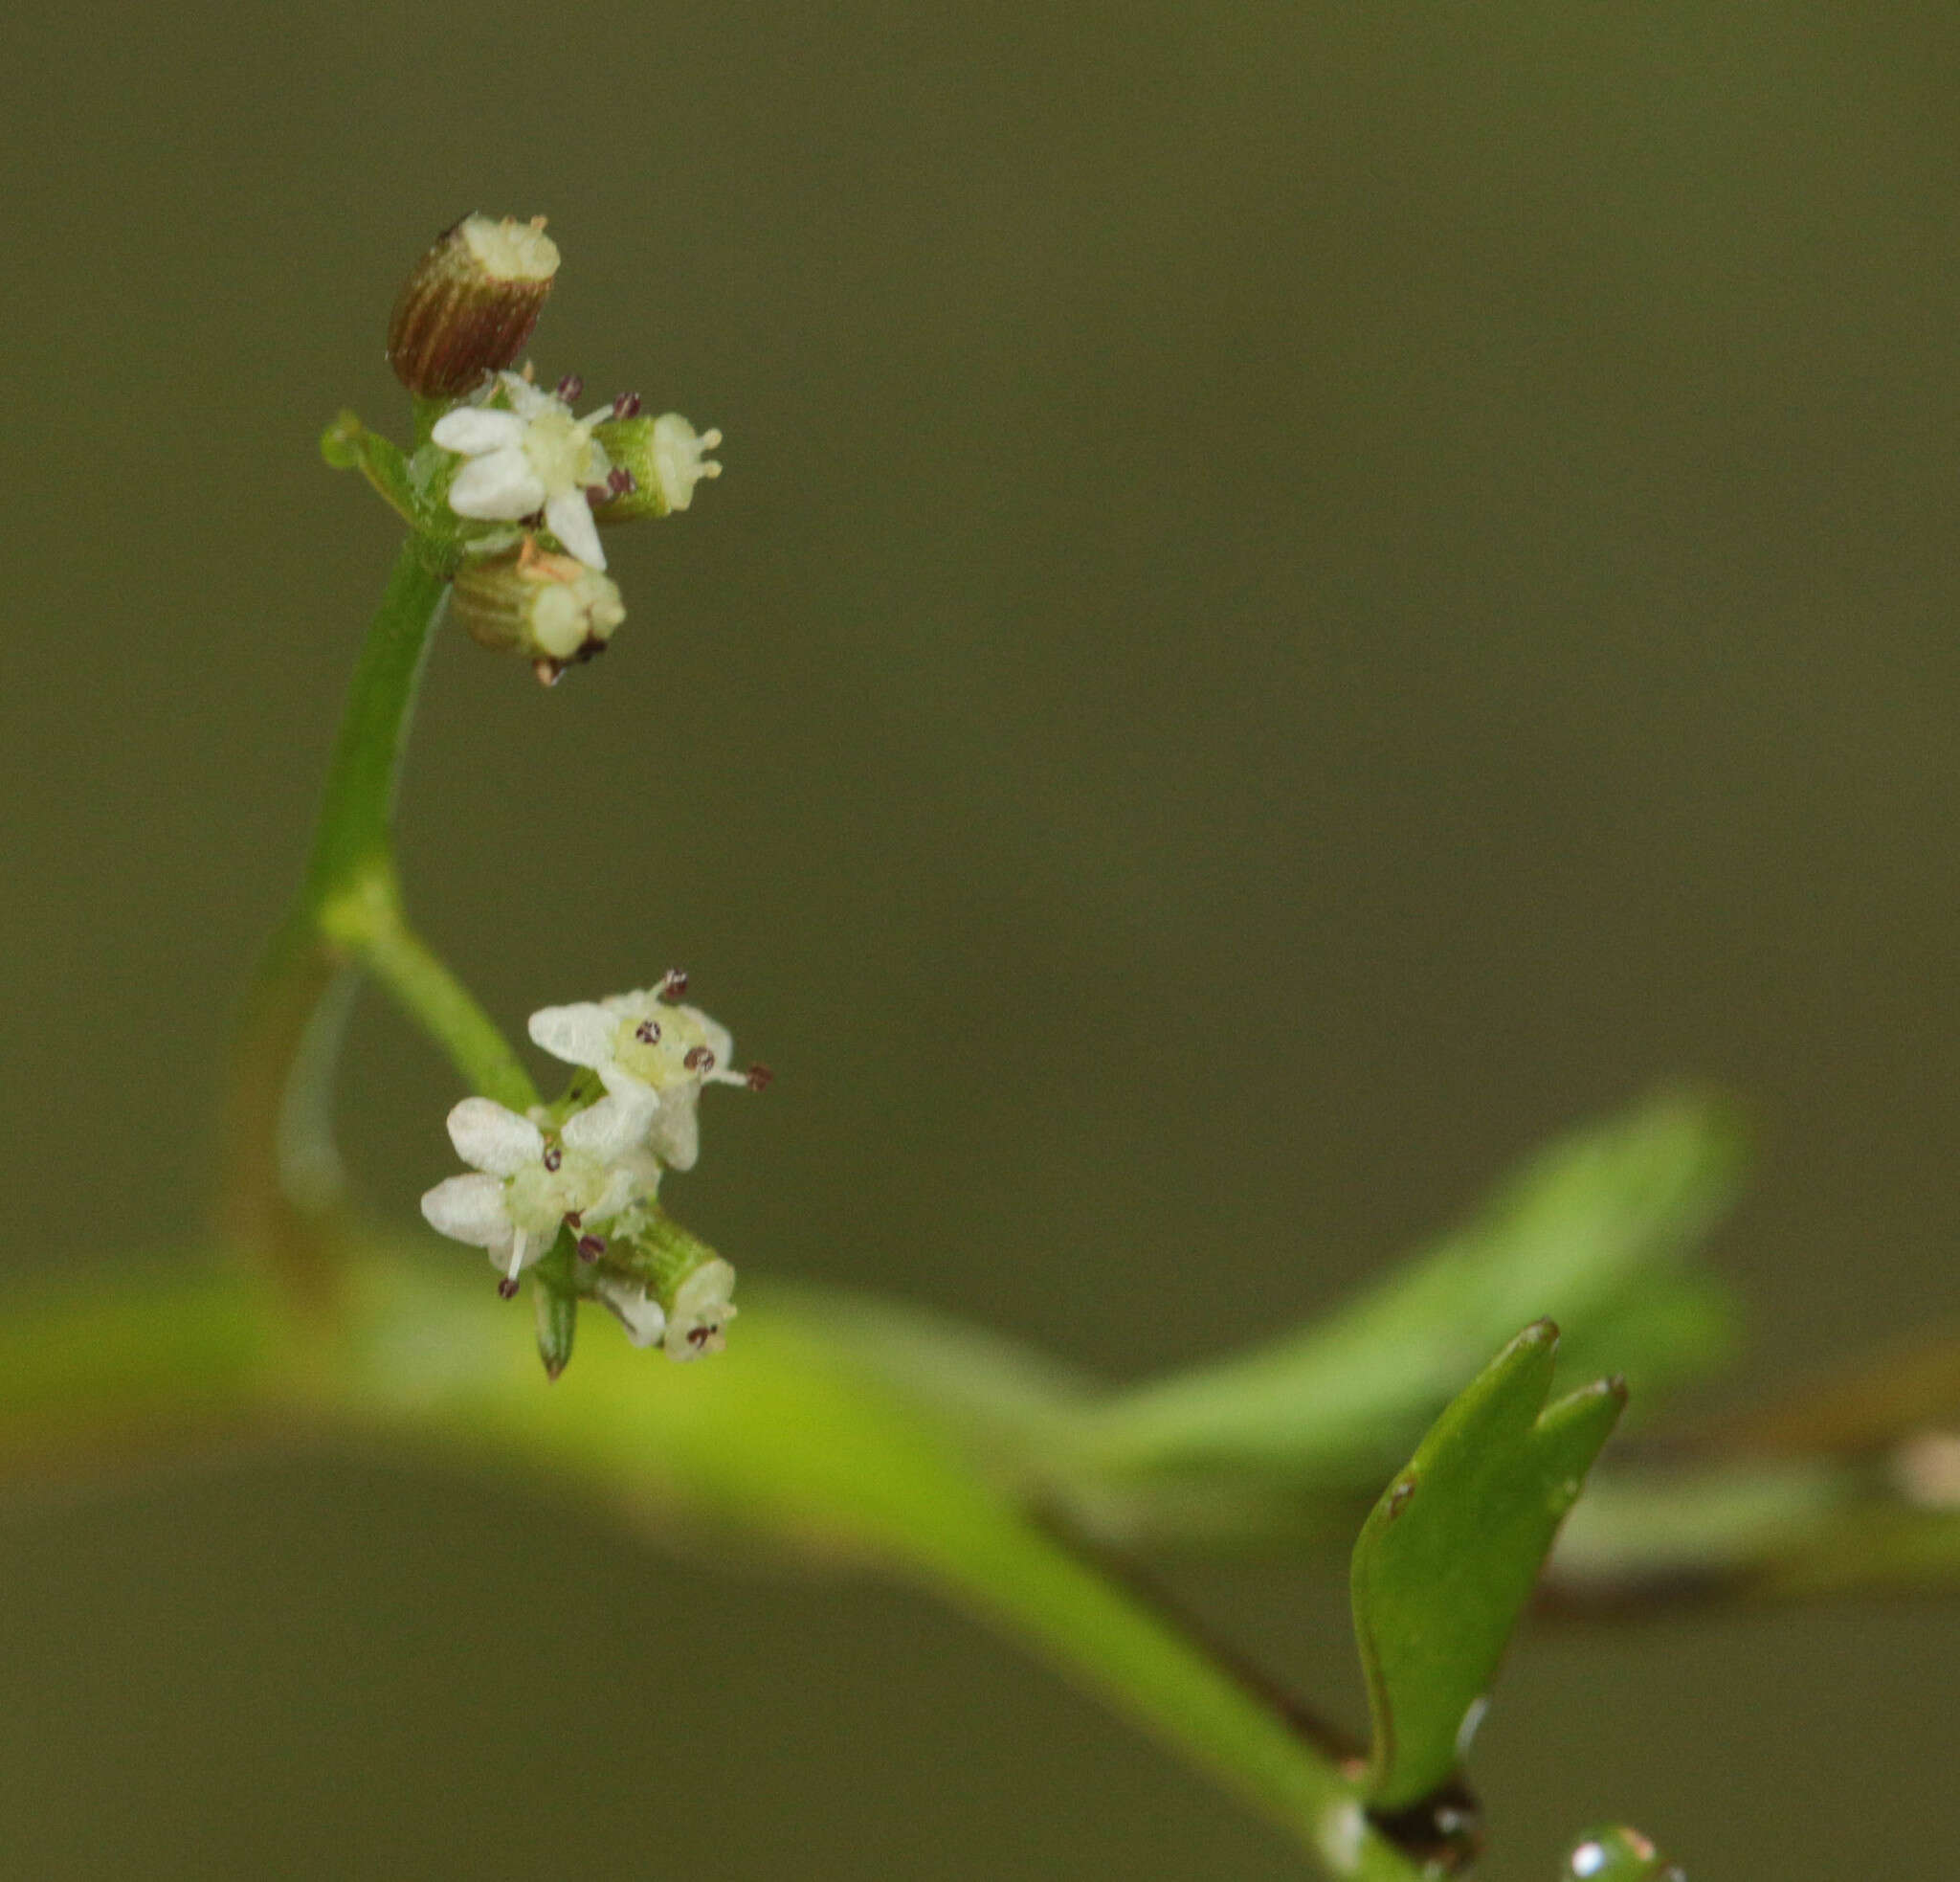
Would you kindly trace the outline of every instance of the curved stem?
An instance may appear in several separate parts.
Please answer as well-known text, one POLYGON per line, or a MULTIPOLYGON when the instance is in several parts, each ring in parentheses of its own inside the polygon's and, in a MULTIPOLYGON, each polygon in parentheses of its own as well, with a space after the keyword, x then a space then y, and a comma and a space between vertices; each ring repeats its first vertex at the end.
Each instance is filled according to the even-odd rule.
POLYGON ((492 1020, 403 920, 393 873, 391 825, 403 754, 421 679, 447 592, 443 571, 420 540, 411 536, 399 553, 353 676, 323 795, 308 866, 295 906, 268 948, 247 996, 233 1056, 224 1124, 220 1221, 229 1243, 269 1266, 291 1302, 316 1313, 333 1300, 335 1262, 323 1221, 335 1205, 338 1167, 329 1130, 331 1080, 339 1043, 338 1016, 323 1007, 349 962, 370 966, 478 1089, 520 1109, 537 1100, 530 1080, 492 1020))
POLYGON ((471 1090, 523 1113, 540 1101, 534 1083, 500 1029, 470 992, 406 920, 390 876, 377 881, 351 902, 329 905, 323 922, 447 1055, 471 1090))

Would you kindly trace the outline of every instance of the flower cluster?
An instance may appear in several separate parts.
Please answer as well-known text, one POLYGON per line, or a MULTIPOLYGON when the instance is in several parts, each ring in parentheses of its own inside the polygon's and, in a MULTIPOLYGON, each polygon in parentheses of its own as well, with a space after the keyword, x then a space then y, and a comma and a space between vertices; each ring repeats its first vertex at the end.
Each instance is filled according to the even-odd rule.
MULTIPOLYGON (((547 1327, 568 1329, 570 1319, 547 1295, 597 1299, 639 1346, 662 1343, 672 1358, 690 1358, 721 1348, 725 1321, 733 1317, 733 1268, 669 1223, 656 1203, 664 1169, 689 1170, 698 1158, 701 1088, 710 1082, 764 1088, 770 1075, 759 1064, 743 1071, 726 1069, 732 1047, 727 1030, 698 1009, 679 1002, 687 975, 673 971, 653 988, 534 1013, 528 1024, 532 1040, 580 1071, 566 1097, 523 1115, 482 1096, 466 1098, 449 1113, 451 1140, 471 1173, 442 1180, 421 1199, 426 1220, 440 1233, 486 1251, 500 1272, 499 1290, 508 1299, 527 1269, 536 1269, 546 1291, 540 1291, 540 1345, 547 1343, 547 1327)), ((553 1375, 569 1353, 568 1330, 548 1333, 553 1375)))
MULTIPOLYGON (((639 394, 628 392, 578 414, 584 382, 572 374, 546 389, 522 356, 558 272, 559 255, 542 221, 470 215, 443 233, 412 271, 390 320, 387 356, 416 402, 417 445, 407 454, 344 414, 322 440, 329 463, 358 469, 422 538, 428 561, 449 580, 449 613, 479 645, 522 656, 545 684, 606 649, 627 612, 608 568, 599 527, 686 511, 699 483, 719 476, 719 430, 699 431, 679 414, 643 414, 639 394)), ((457 1104, 447 1119, 451 1140, 468 1171, 438 1183, 422 1198, 423 1215, 442 1234, 487 1251, 504 1298, 516 1297, 528 1274, 545 1368, 554 1378, 568 1360, 581 1304, 607 1307, 636 1347, 658 1345, 681 1360, 719 1349, 733 1312, 734 1269, 665 1215, 657 1199, 663 1172, 691 1169, 699 1154, 699 1093, 709 1083, 765 1086, 766 1069, 732 1070, 727 1030, 681 1000, 687 976, 675 971, 653 988, 534 1013, 530 1038, 575 1070, 564 1096, 520 1112, 480 1094, 457 1104)))
POLYGON ((547 390, 520 359, 555 279, 560 258, 542 222, 471 215, 443 234, 412 272, 390 321, 388 352, 397 374, 419 401, 425 441, 408 457, 345 416, 330 429, 323 447, 337 467, 361 467, 397 510, 442 545, 459 621, 481 645, 520 653, 546 684, 605 648, 626 611, 611 579, 599 527, 670 516, 690 508, 697 484, 720 475, 718 429, 700 432, 679 413, 643 415, 639 394, 629 392, 578 415, 584 381, 569 374, 547 390))
POLYGON ((547 1119, 522 1116, 485 1097, 464 1099, 449 1113, 448 1128, 455 1150, 475 1174, 450 1177, 423 1196, 425 1218, 445 1236, 486 1248, 493 1265, 504 1271, 499 1290, 514 1296, 521 1272, 546 1253, 563 1224, 580 1234, 582 1251, 604 1243, 592 1233, 603 1221, 657 1193, 660 1171, 645 1141, 653 1110, 629 1099, 609 1097, 576 1112, 547 1133, 547 1119))
POLYGON ((625 393, 579 417, 572 410, 583 381, 568 376, 548 392, 533 383, 528 367, 522 372, 502 369, 435 420, 429 434, 435 466, 428 473, 445 509, 465 524, 452 603, 465 629, 482 645, 522 653, 546 684, 553 684, 567 667, 602 652, 626 614, 618 590, 605 573, 607 559, 598 527, 670 515, 690 507, 696 483, 720 476, 721 464, 706 454, 722 439, 719 430, 700 434, 677 413, 642 417, 638 394, 625 393), (561 547, 562 553, 541 549, 539 532, 561 547))

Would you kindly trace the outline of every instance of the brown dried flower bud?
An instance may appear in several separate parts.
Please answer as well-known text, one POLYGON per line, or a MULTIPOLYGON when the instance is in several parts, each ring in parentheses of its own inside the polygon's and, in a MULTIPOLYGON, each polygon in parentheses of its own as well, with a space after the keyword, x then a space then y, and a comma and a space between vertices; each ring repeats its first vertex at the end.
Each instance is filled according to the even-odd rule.
POLYGON ((413 268, 392 310, 387 354, 396 375, 412 394, 426 398, 454 398, 474 391, 487 374, 512 366, 524 349, 559 266, 559 251, 544 231, 543 216, 527 222, 471 214, 443 234, 413 268))

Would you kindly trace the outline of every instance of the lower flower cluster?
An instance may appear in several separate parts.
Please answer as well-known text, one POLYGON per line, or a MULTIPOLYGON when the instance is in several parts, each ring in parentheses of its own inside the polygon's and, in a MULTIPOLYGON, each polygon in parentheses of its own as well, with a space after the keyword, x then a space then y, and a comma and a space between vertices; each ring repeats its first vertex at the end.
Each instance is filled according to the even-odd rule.
POLYGON ((448 1115, 448 1133, 470 1173, 440 1181, 422 1198, 423 1216, 441 1234, 486 1250, 505 1298, 516 1296, 528 1270, 536 1291, 541 1352, 553 1378, 568 1359, 578 1301, 593 1299, 616 1316, 635 1346, 662 1345, 671 1358, 685 1360, 721 1349, 733 1308, 733 1267, 670 1222, 657 1204, 663 1171, 691 1169, 699 1154, 699 1094, 708 1083, 764 1088, 770 1077, 764 1066, 733 1070, 727 1029, 679 999, 687 977, 676 970, 652 988, 590 1002, 542 1009, 528 1022, 533 1042, 579 1070, 563 1099, 522 1115, 484 1096, 465 1098, 448 1115))

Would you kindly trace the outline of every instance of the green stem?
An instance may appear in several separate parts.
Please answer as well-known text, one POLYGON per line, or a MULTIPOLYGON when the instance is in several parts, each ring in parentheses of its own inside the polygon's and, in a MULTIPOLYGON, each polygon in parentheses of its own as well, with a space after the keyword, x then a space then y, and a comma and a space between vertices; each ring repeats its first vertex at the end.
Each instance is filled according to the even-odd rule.
POLYGON ((930 1564, 943 1587, 1074 1674, 1118 1711, 1178 1750, 1230 1791, 1297 1837, 1333 1875, 1382 1879, 1413 1876, 1420 1871, 1366 1823, 1355 1781, 1258 1692, 1112 1581, 1024 1523, 994 1525, 984 1536, 966 1535, 956 1557, 933 1547, 930 1564))
POLYGON ((324 790, 303 894, 314 912, 390 865, 391 821, 403 752, 423 671, 446 590, 444 578, 416 538, 410 537, 399 553, 353 677, 324 790))
POLYGON ((369 966, 447 1053, 473 1087, 521 1109, 537 1100, 530 1079, 487 1015, 404 921, 393 873, 391 826, 402 759, 422 675, 446 596, 446 581, 428 545, 412 536, 401 549, 357 663, 331 761, 302 888, 253 979, 234 1052, 225 1123, 221 1221, 231 1244, 271 1266, 290 1300, 312 1311, 329 1305, 334 1291, 331 1240, 322 1221, 332 1206, 337 1163, 328 1128, 340 1014, 323 1007, 348 962, 369 966))
POLYGON ((347 903, 330 905, 323 917, 327 927, 385 986, 402 1009, 438 1044, 471 1089, 522 1113, 540 1102, 536 1087, 501 1032, 475 997, 405 919, 390 876, 347 903))

